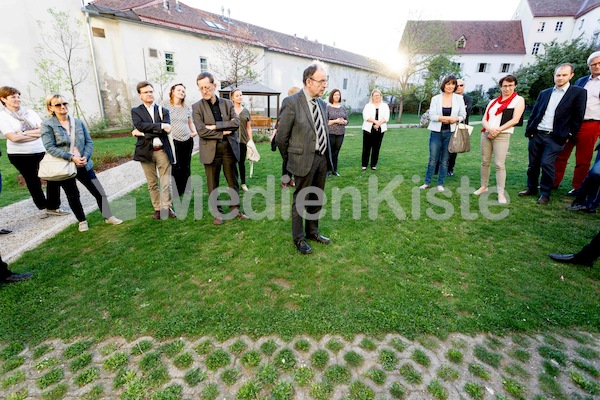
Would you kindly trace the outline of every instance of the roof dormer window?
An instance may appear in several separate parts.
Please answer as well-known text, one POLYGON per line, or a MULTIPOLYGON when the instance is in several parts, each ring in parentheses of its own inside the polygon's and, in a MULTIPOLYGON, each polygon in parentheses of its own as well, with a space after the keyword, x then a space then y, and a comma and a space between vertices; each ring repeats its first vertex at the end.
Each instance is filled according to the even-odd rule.
POLYGON ((465 48, 466 44, 466 39, 464 35, 463 34, 456 42, 456 47, 457 49, 461 49, 465 48))

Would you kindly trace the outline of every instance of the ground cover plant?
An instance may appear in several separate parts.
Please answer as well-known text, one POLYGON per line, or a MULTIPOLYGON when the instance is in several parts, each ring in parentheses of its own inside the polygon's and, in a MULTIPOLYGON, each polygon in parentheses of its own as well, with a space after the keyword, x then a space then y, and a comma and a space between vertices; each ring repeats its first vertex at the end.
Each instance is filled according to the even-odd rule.
MULTIPOLYGON (((267 217, 244 222, 233 219, 216 228, 206 208, 207 196, 192 201, 202 200, 202 216, 197 221, 191 208, 183 220, 154 221, 147 191, 144 186, 130 195, 136 202, 136 218, 116 228, 105 227, 97 211, 88 217, 95 228, 88 236, 71 227, 24 255, 10 266, 15 270, 31 270, 36 276, 30 281, 0 288, 0 341, 36 344, 50 338, 101 338, 117 336, 133 340, 144 335, 160 339, 208 336, 221 340, 245 334, 253 338, 274 334, 286 339, 305 334, 317 338, 327 334, 349 337, 361 332, 369 337, 395 332, 410 338, 428 334, 443 338, 450 332, 476 333, 484 331, 494 333, 552 331, 573 328, 595 332, 600 328, 599 270, 552 263, 547 253, 577 250, 597 232, 596 217, 563 210, 570 201, 562 188, 547 207, 539 207, 532 198, 519 198, 515 194, 526 186, 527 144, 521 127, 513 136, 507 161, 509 206, 488 205, 492 215, 509 214, 498 221, 485 218, 477 197, 457 193, 462 181, 469 180, 471 191, 479 187, 479 134, 472 134, 472 152, 459 155, 454 177, 446 179, 447 192, 419 191, 428 158, 428 132, 423 129, 391 129, 384 137, 378 171, 360 172, 361 130, 350 129, 340 156, 340 177, 331 177, 326 185, 327 203, 320 228, 334 242, 326 247, 315 243, 313 255, 302 256, 293 248, 289 215, 290 189, 279 189, 280 156, 270 151, 269 143, 259 144, 262 160, 254 166, 254 177, 247 181, 252 192, 272 185, 273 203, 255 195, 252 204, 256 210, 270 209, 267 217), (369 214, 369 208, 378 202, 369 198, 369 184, 381 193, 388 187, 395 201, 381 201, 377 213, 369 214), (355 203, 349 194, 339 197, 339 191, 352 186, 363 200, 355 203), (360 219, 351 217, 360 210, 360 219)), ((193 173, 205 176, 194 156, 193 173)), ((556 353, 541 351, 550 359, 556 359, 556 353)))

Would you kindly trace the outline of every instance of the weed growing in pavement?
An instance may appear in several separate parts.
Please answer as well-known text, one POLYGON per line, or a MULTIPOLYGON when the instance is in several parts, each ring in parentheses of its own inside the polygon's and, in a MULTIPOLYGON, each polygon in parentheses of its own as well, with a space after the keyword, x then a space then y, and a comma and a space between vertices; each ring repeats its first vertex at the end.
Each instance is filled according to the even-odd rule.
POLYGON ((301 366, 295 370, 293 374, 294 380, 299 386, 303 387, 307 385, 312 382, 313 379, 315 374, 314 373, 308 366, 301 366))
POLYGON ((555 361, 562 366, 565 366, 567 358, 565 353, 562 351, 553 347, 544 345, 538 347, 538 352, 542 357, 547 359, 551 359, 555 361))
POLYGON ((222 381, 228 386, 230 386, 234 384, 238 381, 241 376, 241 372, 239 368, 228 368, 223 371, 220 376, 222 381))
POLYGON ((375 394, 373 390, 367 385, 361 381, 357 380, 350 385, 349 391, 351 399, 371 400, 375 400, 375 394))
POLYGON ((449 349, 446 354, 446 358, 450 361, 456 364, 460 364, 462 362, 463 356, 462 352, 456 349, 449 349))
POLYGON ((66 359, 70 359, 81 355, 90 348, 93 343, 90 341, 82 341, 75 343, 66 348, 63 354, 66 359))
POLYGON ((221 349, 217 349, 209 354, 206 359, 205 363, 208 370, 213 371, 226 366, 230 364, 231 360, 231 356, 225 351, 221 349))
POLYGON ((304 339, 298 339, 294 344, 294 348, 299 351, 306 352, 310 351, 310 343, 308 340, 304 339))
POLYGON ((373 340, 369 338, 363 338, 359 344, 360 345, 358 346, 367 351, 373 351, 377 349, 377 346, 373 340))
POLYGON ((468 369, 471 374, 475 376, 485 380, 488 381, 491 379, 491 373, 481 364, 474 362, 469 364, 468 369))
POLYGON ((114 372, 126 366, 129 360, 128 355, 124 352, 118 352, 103 361, 103 368, 108 372, 114 372))
POLYGON ((200 370, 200 368, 194 368, 196 369, 189 370, 184 376, 184 380, 189 386, 194 387, 198 385, 200 383, 205 379, 206 379, 207 375, 200 370))
POLYGON ((335 364, 330 366, 325 370, 324 375, 327 380, 335 385, 347 384, 350 383, 351 374, 347 366, 335 364))
POLYGON ((399 371, 406 381, 412 384, 421 384, 423 379, 422 374, 412 365, 410 363, 406 363, 400 367, 399 371))
POLYGON ((395 352, 389 349, 382 349, 379 353, 379 361, 383 368, 388 371, 393 371, 396 367, 398 363, 398 358, 395 353, 395 352))
POLYGON ((512 378, 503 377, 502 382, 504 390, 508 393, 513 397, 519 400, 525 400, 525 395, 527 391, 526 387, 523 383, 512 378))
POLYGON ((428 384, 427 389, 435 399, 442 400, 446 400, 448 397, 448 392, 446 388, 438 381, 437 380, 433 380, 428 384))
POLYGON ((329 353, 325 350, 321 349, 316 351, 311 355, 311 362, 312 366, 318 370, 322 370, 325 368, 329 361, 329 353))
POLYGON ((229 351, 233 354, 237 356, 238 356, 247 349, 248 345, 242 340, 241 339, 236 341, 229 347, 229 351))
POLYGON ((460 377, 460 375, 459 371, 448 365, 442 365, 437 371, 437 376, 441 379, 448 382, 452 382, 456 380, 460 377))
POLYGON ((406 387, 399 382, 394 382, 390 387, 390 394, 393 398, 397 399, 401 399, 405 396, 407 391, 406 387))
POLYGON ((194 360, 192 354, 188 352, 184 353, 176 356, 173 361, 174 366, 181 370, 183 370, 189 368, 192 364, 194 360))
POLYGON ((180 353, 183 349, 185 345, 182 340, 177 340, 170 342, 166 343, 160 347, 161 350, 167 357, 172 358, 176 355, 180 353))
POLYGON ((325 345, 325 347, 331 351, 336 354, 343 348, 343 343, 339 340, 336 338, 331 338, 325 345))
POLYGON ((259 365, 261 361, 261 356, 259 352, 254 350, 250 350, 252 351, 247 352, 243 355, 241 359, 241 363, 246 367, 251 368, 255 367, 259 365))
POLYGON ((384 384, 386 379, 386 375, 385 371, 382 370, 377 368, 372 368, 365 372, 365 377, 370 378, 372 381, 378 385, 382 385, 384 384))
POLYGON ((364 361, 364 357, 354 351, 349 351, 344 355, 344 359, 347 363, 349 365, 352 367, 358 367, 362 365, 364 361))
POLYGON ((490 351, 484 346, 477 344, 474 349, 474 354, 478 359, 487 364, 495 368, 499 367, 502 356, 501 354, 490 351))
POLYGON ((417 348, 412 352, 411 357, 412 360, 425 367, 429 367, 431 363, 431 360, 429 356, 422 350, 417 348))
POLYGON ((465 391, 472 399, 477 400, 483 400, 485 395, 485 390, 484 386, 478 383, 474 382, 467 382, 464 387, 465 391))
POLYGON ((279 346, 277 344, 273 339, 270 339, 261 344, 263 345, 260 347, 263 354, 270 356, 276 351, 279 346))
POLYGON ((292 350, 288 348, 283 348, 274 358, 274 362, 277 367, 285 371, 289 371, 294 369, 296 362, 294 354, 292 350))
POLYGON ((84 353, 76 357, 70 364, 70 370, 73 374, 74 373, 88 366, 92 363, 92 354, 88 353, 84 353))
POLYGON ((243 384, 238 390, 236 395, 237 399, 246 400, 256 399, 260 398, 259 395, 262 388, 261 382, 255 379, 251 379, 243 384))
POLYGON ((99 368, 95 367, 91 367, 75 377, 74 382, 81 387, 86 385, 90 383, 99 378, 100 374, 100 372, 99 368))

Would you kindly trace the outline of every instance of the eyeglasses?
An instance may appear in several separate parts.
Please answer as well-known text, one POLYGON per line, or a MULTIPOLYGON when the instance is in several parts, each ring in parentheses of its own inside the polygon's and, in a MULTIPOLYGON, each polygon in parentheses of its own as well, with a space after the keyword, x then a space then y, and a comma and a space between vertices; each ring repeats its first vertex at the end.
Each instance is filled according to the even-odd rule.
POLYGON ((600 66, 600 62, 596 62, 598 63, 590 64, 588 65, 591 67, 598 67, 600 66))
POLYGON ((154 93, 153 90, 149 90, 145 91, 141 91, 140 94, 152 94, 154 93))
POLYGON ((313 81, 317 83, 322 86, 327 84, 328 83, 327 79, 321 80, 316 80, 312 78, 309 78, 313 81))
POLYGON ((456 86, 460 87, 464 87, 464 84, 459 84, 456 86))
POLYGON ((54 107, 63 107, 61 106, 67 107, 69 103, 68 102, 64 102, 62 103, 58 103, 51 106, 54 107))
POLYGON ((504 89, 508 89, 516 86, 515 84, 511 84, 509 85, 502 85, 501 88, 504 89))

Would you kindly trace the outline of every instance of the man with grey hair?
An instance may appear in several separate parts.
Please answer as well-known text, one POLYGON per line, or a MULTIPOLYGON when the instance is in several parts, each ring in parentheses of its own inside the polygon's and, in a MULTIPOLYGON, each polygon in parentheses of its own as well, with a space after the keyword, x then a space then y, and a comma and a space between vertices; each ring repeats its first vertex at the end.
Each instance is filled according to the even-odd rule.
POLYGON ((327 171, 331 169, 332 163, 331 152, 328 140, 326 112, 326 105, 321 98, 328 83, 324 64, 316 60, 304 70, 303 77, 304 89, 284 99, 282 105, 276 138, 278 147, 289 172, 294 175, 296 187, 293 195, 292 214, 292 230, 294 243, 298 251, 302 254, 308 254, 312 252, 312 248, 307 244, 306 239, 312 240, 325 245, 330 244, 330 239, 321 235, 318 226, 318 222, 323 200, 323 191, 325 184, 327 171))
POLYGON ((558 188, 564 176, 567 164, 574 147, 575 151, 576 162, 572 182, 572 189, 567 193, 575 197, 589 171, 595 143, 600 135, 600 51, 596 51, 588 57, 587 62, 591 75, 587 75, 577 80, 574 85, 583 88, 587 91, 587 100, 584 118, 580 129, 575 138, 568 141, 556 160, 555 165, 556 172, 553 187, 558 188))
POLYGON ((574 68, 572 64, 566 63, 558 66, 554 72, 554 87, 543 90, 539 95, 535 103, 527 124, 525 135, 530 139, 528 147, 529 155, 529 164, 527 170, 527 189, 518 193, 519 196, 537 196, 539 183, 541 193, 537 203, 544 205, 549 203, 551 190, 553 185, 555 172, 555 160, 564 147, 566 141, 576 135, 580 128, 585 111, 587 95, 586 89, 571 85, 569 81, 574 75, 574 68))

